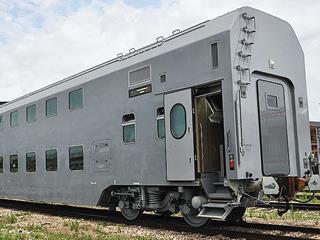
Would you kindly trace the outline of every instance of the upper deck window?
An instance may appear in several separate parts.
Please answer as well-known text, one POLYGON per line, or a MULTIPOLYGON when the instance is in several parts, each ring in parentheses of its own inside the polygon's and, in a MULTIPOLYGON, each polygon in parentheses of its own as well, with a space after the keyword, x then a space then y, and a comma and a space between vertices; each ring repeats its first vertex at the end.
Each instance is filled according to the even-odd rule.
POLYGON ((56 116, 57 114, 57 98, 55 97, 56 98, 52 98, 46 101, 46 115, 47 117, 56 116))
POLYGON ((27 107, 26 112, 26 119, 28 123, 36 121, 36 105, 34 104, 32 105, 27 107))
POLYGON ((218 68, 218 43, 216 42, 212 44, 211 45, 211 52, 212 64, 212 68, 218 68))
POLYGON ((79 89, 69 92, 69 109, 72 110, 78 109, 83 107, 83 93, 82 89, 79 89))
POLYGON ((15 127, 19 125, 19 114, 17 110, 10 113, 10 125, 11 127, 15 127))

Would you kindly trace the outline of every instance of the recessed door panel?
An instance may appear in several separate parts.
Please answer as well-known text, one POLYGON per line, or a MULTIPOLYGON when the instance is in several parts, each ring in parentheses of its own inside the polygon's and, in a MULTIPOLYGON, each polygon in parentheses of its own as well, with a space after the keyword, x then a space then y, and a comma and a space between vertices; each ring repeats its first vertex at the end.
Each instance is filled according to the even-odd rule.
POLYGON ((166 137, 166 150, 167 172, 167 180, 172 181, 191 181, 195 180, 194 152, 193 131, 192 96, 191 89, 185 90, 165 95, 165 115, 166 137))
POLYGON ((284 91, 284 85, 267 81, 260 80, 257 82, 258 86, 259 109, 260 127, 260 133, 262 157, 263 173, 266 175, 289 175, 289 162, 288 139, 287 135, 286 112, 285 96, 284 91))
POLYGON ((94 162, 94 170, 98 172, 103 171, 109 171, 112 165, 111 156, 111 141, 107 139, 103 139, 105 140, 98 140, 93 142, 92 145, 92 150, 91 154, 92 159, 94 162))

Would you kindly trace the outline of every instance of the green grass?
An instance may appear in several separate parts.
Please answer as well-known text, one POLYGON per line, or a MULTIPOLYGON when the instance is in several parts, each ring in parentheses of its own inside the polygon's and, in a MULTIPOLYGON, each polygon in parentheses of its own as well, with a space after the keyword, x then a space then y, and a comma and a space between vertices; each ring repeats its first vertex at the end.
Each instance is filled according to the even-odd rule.
POLYGON ((6 215, 5 218, 5 222, 11 224, 13 224, 17 222, 17 216, 14 214, 8 214, 10 215, 6 215))
POLYGON ((245 217, 250 218, 257 218, 270 221, 271 220, 277 220, 298 221, 309 221, 313 222, 317 225, 320 221, 320 213, 318 212, 306 211, 290 210, 286 213, 280 217, 279 215, 278 217, 277 210, 275 209, 268 209, 248 208, 246 212, 245 217))
POLYGON ((137 240, 156 240, 155 238, 135 236, 126 236, 121 229, 123 225, 111 224, 106 223, 102 222, 98 222, 93 225, 87 222, 83 222, 78 220, 64 220, 62 224, 62 228, 56 230, 49 227, 51 226, 43 226, 39 225, 31 224, 21 227, 21 223, 25 221, 25 214, 21 213, 16 213, 5 215, 0 217, 0 240, 26 240, 33 239, 38 240, 42 239, 49 240, 130 240, 128 239, 137 240), (109 233, 103 228, 109 225, 116 225, 117 229, 117 233, 109 233))

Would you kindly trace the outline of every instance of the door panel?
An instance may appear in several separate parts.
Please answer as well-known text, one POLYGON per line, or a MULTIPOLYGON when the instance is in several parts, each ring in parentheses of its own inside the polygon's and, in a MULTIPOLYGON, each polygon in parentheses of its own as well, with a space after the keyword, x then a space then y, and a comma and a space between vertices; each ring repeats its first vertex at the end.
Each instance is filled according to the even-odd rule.
POLYGON ((185 90, 165 95, 164 102, 165 100, 165 115, 166 137, 166 150, 167 172, 167 181, 191 181, 195 180, 194 153, 193 133, 192 104, 192 100, 191 89, 185 90))
POLYGON ((262 156, 263 173, 266 175, 288 175, 290 170, 289 161, 288 140, 287 135, 286 112, 285 101, 284 86, 281 84, 260 80, 257 82, 258 88, 259 108, 260 128, 260 132, 262 156))

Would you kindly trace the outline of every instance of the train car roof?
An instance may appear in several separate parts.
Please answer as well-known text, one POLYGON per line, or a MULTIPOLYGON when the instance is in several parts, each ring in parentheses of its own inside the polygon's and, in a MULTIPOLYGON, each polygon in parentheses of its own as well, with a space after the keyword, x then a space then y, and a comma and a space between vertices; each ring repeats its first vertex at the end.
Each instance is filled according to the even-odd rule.
POLYGON ((80 72, 76 74, 44 87, 8 102, 0 106, 0 113, 3 113, 38 100, 58 93, 67 89, 69 89, 111 73, 131 66, 138 63, 152 58, 159 55, 169 52, 173 50, 201 40, 225 31, 230 30, 234 22, 239 15, 239 12, 244 12, 250 9, 255 11, 259 11, 249 7, 243 7, 218 17, 201 23, 181 31, 174 31, 172 35, 167 37, 158 37, 155 42, 151 44, 136 50, 132 49, 126 54, 120 54, 115 58, 80 72))

